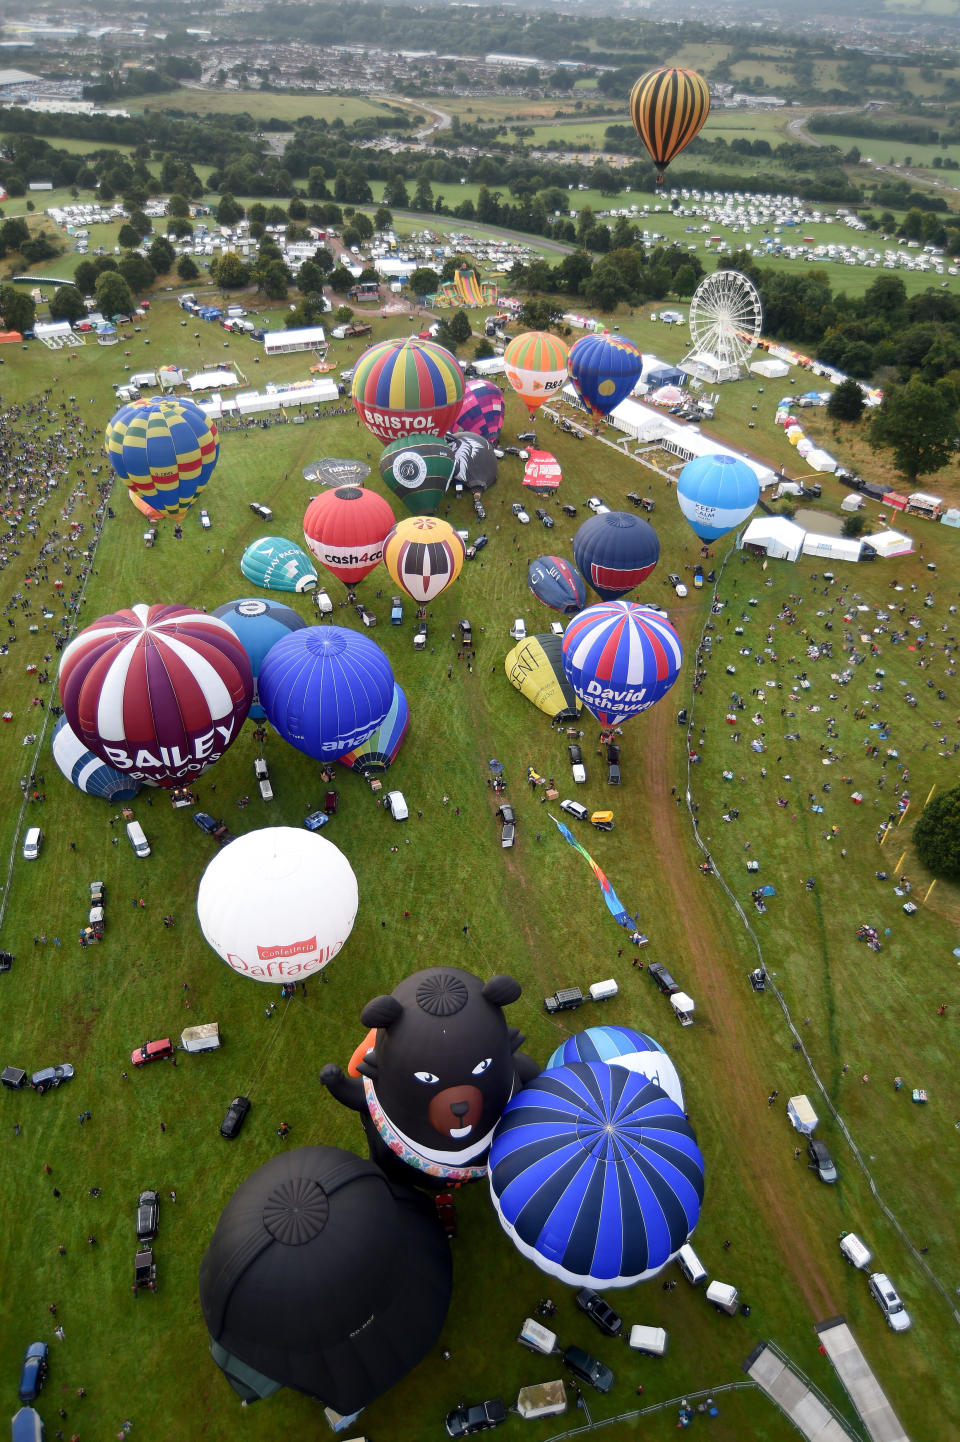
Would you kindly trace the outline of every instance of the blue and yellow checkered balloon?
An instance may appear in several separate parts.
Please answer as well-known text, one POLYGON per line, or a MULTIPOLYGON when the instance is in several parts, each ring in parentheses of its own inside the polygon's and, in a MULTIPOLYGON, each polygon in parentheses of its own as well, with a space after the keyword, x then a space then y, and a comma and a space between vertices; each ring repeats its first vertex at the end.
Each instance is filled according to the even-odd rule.
POLYGON ((175 520, 184 516, 209 479, 218 460, 219 446, 216 429, 198 406, 188 399, 165 398, 138 401, 119 408, 106 430, 106 449, 111 466, 133 495, 141 498, 163 515, 175 520))

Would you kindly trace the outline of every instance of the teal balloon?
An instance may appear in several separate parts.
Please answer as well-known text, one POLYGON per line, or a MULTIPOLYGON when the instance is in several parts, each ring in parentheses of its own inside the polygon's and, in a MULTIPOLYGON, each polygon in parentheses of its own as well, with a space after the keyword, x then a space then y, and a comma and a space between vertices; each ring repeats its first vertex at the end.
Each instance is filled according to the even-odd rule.
POLYGON ((241 571, 248 580, 264 589, 302 593, 314 589, 318 583, 318 576, 310 558, 302 548, 282 537, 268 536, 260 539, 249 546, 241 558, 241 571))

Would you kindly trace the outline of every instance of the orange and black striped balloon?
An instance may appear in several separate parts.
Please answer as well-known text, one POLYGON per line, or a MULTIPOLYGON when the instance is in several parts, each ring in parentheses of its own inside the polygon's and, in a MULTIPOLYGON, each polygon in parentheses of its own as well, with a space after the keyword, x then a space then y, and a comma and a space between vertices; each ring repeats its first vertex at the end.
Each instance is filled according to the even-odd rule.
POLYGON ((662 67, 645 74, 635 83, 630 96, 630 113, 635 128, 658 170, 658 180, 669 164, 699 132, 708 117, 710 106, 708 85, 702 76, 689 69, 662 67))

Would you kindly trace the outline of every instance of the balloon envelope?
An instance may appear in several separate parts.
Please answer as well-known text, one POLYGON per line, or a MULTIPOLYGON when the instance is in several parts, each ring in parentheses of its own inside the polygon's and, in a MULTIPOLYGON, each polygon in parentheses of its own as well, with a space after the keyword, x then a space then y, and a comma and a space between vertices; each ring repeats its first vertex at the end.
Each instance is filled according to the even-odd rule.
POLYGON ((475 432, 492 443, 496 442, 503 425, 505 413, 504 396, 499 387, 487 380, 475 378, 466 382, 463 402, 455 422, 455 429, 475 432))
POLYGON ((593 590, 604 600, 614 600, 638 586, 649 576, 659 559, 660 545, 656 531, 642 518, 627 512, 612 511, 591 517, 580 526, 574 537, 573 550, 577 567, 593 590))
POLYGON ((212 614, 223 619, 238 637, 250 661, 253 678, 253 699, 248 716, 255 720, 264 719, 265 713, 258 699, 258 675, 264 658, 271 647, 280 639, 291 631, 302 629, 307 624, 299 614, 286 604, 269 599, 244 598, 225 603, 216 608, 212 614))
POLYGON ((380 647, 365 635, 345 628, 327 625, 310 627, 292 633, 275 644, 265 658, 259 676, 259 699, 272 725, 292 746, 319 760, 334 760, 366 739, 383 721, 393 701, 394 679, 390 664, 380 647))
POLYGON ((668 620, 650 609, 634 603, 615 601, 589 607, 569 622, 562 641, 563 663, 566 675, 578 697, 603 726, 615 725, 648 709, 665 694, 675 682, 683 659, 680 641, 668 620))
POLYGON ((381 725, 357 746, 338 758, 341 764, 363 775, 384 773, 395 759, 406 736, 409 725, 409 705, 405 694, 399 685, 395 684, 392 703, 381 725))
POLYGON ((65 716, 61 716, 57 722, 52 739, 52 754, 59 769, 66 779, 84 793, 101 797, 111 802, 131 800, 141 790, 141 783, 111 766, 86 747, 72 731, 65 716))
POLYGON ((162 514, 174 519, 182 518, 207 483, 218 460, 219 446, 216 428, 190 399, 159 398, 152 400, 140 400, 121 407, 108 423, 105 439, 108 458, 114 471, 132 493, 139 496, 162 514))
POLYGON ((304 516, 304 536, 309 549, 325 568, 347 585, 352 585, 367 576, 381 560, 384 539, 394 522, 393 512, 388 502, 375 492, 359 486, 345 485, 318 495, 310 502, 304 516))
POLYGON ((561 468, 555 456, 543 450, 531 449, 525 466, 523 484, 539 495, 552 495, 558 490, 562 477, 561 468))
POLYGON ((493 446, 487 438, 467 430, 458 430, 447 437, 453 449, 453 461, 452 480, 461 484, 471 491, 483 491, 495 484, 497 477, 497 457, 493 446))
POLYGON ((361 355, 354 372, 351 390, 354 405, 362 421, 384 444, 402 436, 429 433, 443 435, 454 423, 463 399, 464 384, 462 370, 449 351, 431 341, 410 337, 403 340, 386 340, 371 346, 361 355))
POLYGON ((547 332, 526 332, 510 341, 504 352, 507 379, 531 414, 546 400, 558 394, 567 376, 568 348, 561 340, 547 332))
POLYGON ((490 1192, 501 1224, 521 1252, 544 1271, 573 1286, 627 1286, 652 1277, 677 1253, 697 1224, 704 1192, 704 1161, 681 1109, 644 1076, 608 1064, 578 1062, 543 1072, 510 1100, 496 1128, 490 1154, 490 1192))
POLYGON ((710 100, 707 82, 694 70, 672 67, 662 67, 646 73, 634 84, 629 101, 630 114, 636 130, 661 175, 667 166, 700 131, 709 114, 710 100))
POLYGON ((534 595, 548 606, 567 615, 575 614, 584 607, 586 600, 586 590, 583 580, 574 568, 565 558, 547 555, 538 558, 528 566, 528 584, 534 595))
POLYGON ((595 333, 580 337, 571 348, 569 360, 570 380, 589 413, 596 419, 607 416, 620 402, 630 395, 640 378, 643 367, 643 354, 632 341, 618 335, 595 333))
POLYGON ((266 589, 302 593, 313 589, 317 585, 318 577, 309 557, 300 547, 282 537, 268 536, 254 542, 244 551, 240 564, 241 570, 246 579, 266 589))
POLYGON ((598 1062, 621 1066, 641 1074, 658 1086, 683 1110, 684 1102, 682 1086, 675 1066, 658 1042, 648 1035, 624 1026, 611 1025, 588 1028, 571 1036, 553 1052, 546 1065, 546 1070, 579 1061, 598 1062))
POLYGON ((215 855, 202 876, 197 895, 197 914, 205 940, 232 969, 257 981, 277 983, 302 978, 321 970, 341 949, 352 931, 358 905, 358 886, 349 861, 333 843, 305 828, 273 827, 245 833, 215 855))
POLYGON ((304 468, 302 473, 305 480, 329 486, 354 485, 362 485, 372 468, 365 462, 348 458, 325 457, 304 468))
POLYGON ((578 699, 564 672, 561 638, 549 633, 526 638, 510 650, 505 659, 505 672, 512 685, 528 700, 555 721, 576 719, 579 709, 578 699))
POLYGON ((72 731, 94 753, 136 780, 169 786, 196 777, 218 759, 237 736, 250 708, 253 686, 250 662, 238 638, 223 620, 183 606, 140 604, 98 619, 78 634, 62 653, 59 675, 60 699, 72 731))
MULTIPOLYGON (((413 514, 431 514, 435 512, 447 488, 453 471, 454 453, 450 446, 437 436, 417 438, 402 438, 392 442, 384 449, 379 462, 380 474, 387 487, 399 497, 405 507, 413 514)), ((391 511, 388 531, 395 522, 391 511)))
POLYGON ((384 546, 384 564, 392 580, 404 591, 420 604, 434 600, 459 576, 465 557, 464 543, 451 526, 442 519, 424 516, 406 518, 395 525, 387 537, 384 546))
POLYGON ((757 504, 760 492, 757 475, 747 462, 730 455, 718 454, 699 457, 684 466, 677 481, 677 499, 682 513, 698 537, 707 543, 718 539, 746 519, 757 504))

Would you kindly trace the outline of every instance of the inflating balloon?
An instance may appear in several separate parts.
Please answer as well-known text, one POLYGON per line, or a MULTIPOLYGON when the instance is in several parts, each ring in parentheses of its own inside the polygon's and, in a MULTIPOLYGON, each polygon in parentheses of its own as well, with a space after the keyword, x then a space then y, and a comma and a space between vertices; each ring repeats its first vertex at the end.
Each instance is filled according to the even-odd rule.
POLYGON ((675 1066, 660 1044, 646 1034, 618 1024, 588 1028, 571 1036, 552 1054, 547 1063, 547 1070, 574 1062, 602 1062, 639 1073, 658 1086, 683 1110, 684 1104, 682 1085, 675 1066))
POLYGON ((616 725, 648 709, 665 694, 676 681, 682 661, 682 650, 679 639, 669 621, 651 609, 626 601, 613 601, 586 608, 568 624, 562 643, 564 671, 573 689, 602 726, 616 725))
MULTIPOLYGON (((433 514, 440 504, 453 472, 454 454, 451 446, 436 436, 417 438, 402 438, 392 442, 384 449, 379 462, 380 474, 386 485, 412 514, 433 514)), ((394 524, 392 512, 387 530, 394 524)))
POLYGON ((604 600, 614 600, 638 586, 649 576, 659 559, 660 545, 657 533, 645 520, 631 513, 613 511, 592 516, 580 526, 574 537, 573 550, 577 567, 593 590, 604 600))
POLYGON ((62 653, 59 675, 60 698, 72 732, 98 756, 135 780, 169 786, 194 778, 219 759, 236 737, 250 709, 253 686, 250 660, 236 635, 223 620, 183 606, 142 604, 102 617, 80 632, 62 653))
POLYGON ((698 537, 708 543, 718 539, 745 520, 757 504, 760 492, 758 477, 748 463, 735 456, 718 454, 699 457, 684 466, 677 481, 677 499, 682 513, 698 537))
POLYGON ((282 537, 268 536, 253 542, 243 553, 240 564, 241 571, 247 580, 266 589, 299 593, 307 592, 317 586, 318 577, 309 557, 300 547, 282 537))
POLYGON ((549 633, 529 637, 517 644, 505 657, 505 672, 512 685, 530 702, 556 722, 576 719, 579 711, 579 700, 564 671, 561 638, 549 633))
POLYGON ((586 589, 583 581, 571 564, 562 557, 554 556, 542 556, 531 562, 528 568, 528 584, 534 595, 546 605, 566 615, 573 615, 582 609, 586 602, 586 589))
POLYGON ((635 343, 621 336, 602 333, 581 336, 571 348, 569 359, 570 379, 583 404, 594 420, 603 419, 632 392, 640 378, 643 367, 643 355, 635 343))
POLYGON ((351 389, 353 402, 359 416, 368 429, 383 442, 387 443, 401 436, 421 434, 443 434, 454 424, 463 399, 464 384, 462 371, 451 353, 433 342, 412 337, 403 340, 386 340, 369 347, 361 356, 354 371, 351 389))
POLYGON ((365 740, 382 723, 394 699, 394 678, 390 664, 380 647, 363 633, 330 625, 310 627, 289 634, 273 646, 262 664, 259 677, 259 699, 271 724, 293 747, 319 760, 335 760, 365 740))
POLYGON ((212 614, 223 619, 239 638, 250 660, 253 677, 253 699, 249 713, 250 718, 256 720, 264 719, 265 713, 259 703, 257 686, 260 667, 269 649, 280 639, 291 631, 302 629, 307 624, 298 613, 282 602, 258 598, 245 598, 225 603, 216 608, 212 614))
POLYGON ((62 775, 83 793, 100 797, 111 802, 127 801, 135 797, 141 788, 141 783, 108 764, 86 747, 72 731, 65 716, 60 716, 54 730, 51 749, 55 761, 62 775))
POLYGON ((496 442, 503 425, 505 413, 505 404, 502 390, 491 382, 481 379, 470 379, 466 384, 463 402, 455 423, 454 429, 476 432, 492 443, 496 442))
POLYGON ((364 776, 379 775, 386 771, 395 759, 406 736, 409 726, 409 705, 405 694, 399 685, 395 684, 392 704, 381 725, 357 746, 338 758, 340 763, 364 776))
POLYGON ((108 424, 105 439, 108 458, 114 471, 133 494, 138 496, 164 515, 175 520, 184 516, 209 479, 217 462, 219 450, 216 428, 190 399, 163 398, 137 401, 119 408, 108 424))
POLYGON ((558 489, 562 478, 562 470, 554 455, 543 450, 531 449, 526 462, 522 484, 539 496, 554 495, 558 489))
POLYGON ((304 516, 304 536, 310 551, 328 571, 349 586, 359 582, 373 570, 382 558, 383 542, 395 519, 389 503, 375 492, 359 486, 345 485, 319 494, 309 503, 304 516))
POLYGON ((526 332, 510 341, 505 350, 504 357, 508 382, 523 402, 532 416, 541 403, 559 394, 567 375, 568 361, 568 347, 550 332, 526 332))
POLYGON ((453 450, 453 460, 452 480, 473 492, 486 491, 497 481, 497 457, 493 445, 484 437, 471 431, 459 430, 447 436, 453 450))
POLYGON ((444 520, 425 516, 407 518, 397 523, 390 532, 384 544, 384 564, 393 582, 420 604, 434 600, 459 576, 465 557, 464 543, 452 526, 444 520))
POLYGON ((631 92, 629 103, 630 114, 635 128, 658 170, 658 182, 669 164, 700 131, 709 114, 710 100, 707 82, 696 71, 673 67, 662 67, 647 73, 636 82, 631 92))

